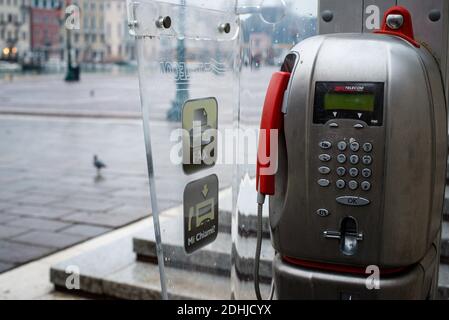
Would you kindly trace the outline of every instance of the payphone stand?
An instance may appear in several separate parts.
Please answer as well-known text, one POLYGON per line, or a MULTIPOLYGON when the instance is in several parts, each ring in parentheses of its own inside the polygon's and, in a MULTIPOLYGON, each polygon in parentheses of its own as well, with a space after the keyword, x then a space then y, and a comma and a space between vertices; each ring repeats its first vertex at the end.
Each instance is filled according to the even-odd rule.
MULTIPOLYGON (((295 46, 290 53, 297 57, 294 69, 275 73, 269 85, 261 121, 261 130, 279 132, 275 141, 269 133, 261 134, 257 165, 258 215, 260 227, 265 196, 270 194, 270 222, 272 243, 277 253, 273 263, 274 283, 277 299, 430 299, 434 297, 437 280, 439 242, 441 231, 447 152, 447 111, 440 67, 428 50, 415 41, 411 15, 406 8, 397 6, 385 12, 382 29, 372 34, 337 34, 313 37, 295 46), (266 171, 273 167, 278 168, 274 172, 266 171)), ((254 271, 256 295, 261 298, 258 282, 258 256, 260 252, 260 230, 254 271)))

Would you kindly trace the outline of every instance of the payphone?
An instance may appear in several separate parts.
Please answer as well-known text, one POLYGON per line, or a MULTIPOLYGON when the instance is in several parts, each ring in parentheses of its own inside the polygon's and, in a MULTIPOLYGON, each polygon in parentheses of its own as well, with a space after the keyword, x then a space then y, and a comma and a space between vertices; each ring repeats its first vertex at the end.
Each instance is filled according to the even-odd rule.
POLYGON ((424 299, 433 297, 437 281, 438 253, 444 194, 447 151, 447 115, 443 81, 438 63, 424 46, 415 41, 410 13, 404 7, 393 7, 386 12, 381 30, 373 34, 331 34, 312 37, 296 45, 286 59, 281 71, 274 74, 268 89, 260 128, 268 131, 260 137, 257 170, 257 183, 259 208, 269 194, 269 217, 272 243, 277 253, 273 262, 273 274, 277 298, 320 299, 424 299), (273 140, 270 130, 278 130, 277 138, 273 140), (275 173, 266 169, 277 168, 275 173))

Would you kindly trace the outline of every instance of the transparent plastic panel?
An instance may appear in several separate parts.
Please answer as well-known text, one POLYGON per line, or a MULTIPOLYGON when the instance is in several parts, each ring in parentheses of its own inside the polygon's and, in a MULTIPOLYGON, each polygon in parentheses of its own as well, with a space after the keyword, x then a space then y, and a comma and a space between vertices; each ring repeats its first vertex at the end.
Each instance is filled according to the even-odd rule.
POLYGON ((139 256, 151 262, 148 272, 160 272, 162 298, 182 298, 227 299, 231 298, 230 281, 232 239, 231 233, 233 161, 223 140, 227 131, 232 133, 239 104, 238 68, 239 60, 239 30, 238 19, 228 1, 219 1, 220 5, 209 6, 209 1, 177 1, 128 0, 129 26, 137 41, 140 88, 144 130, 150 181, 153 230, 144 235, 135 249, 139 256))
MULTIPOLYGON (((241 21, 241 39, 242 61, 240 75, 240 104, 238 124, 240 136, 239 141, 247 141, 258 129, 260 125, 261 114, 267 87, 273 73, 279 71, 286 56, 294 45, 307 38, 316 35, 318 5, 316 0, 239 0, 236 9, 241 21)), ((257 145, 250 142, 245 150, 249 161, 237 163, 235 182, 234 188, 236 203, 233 220, 233 243, 232 294, 236 299, 255 299, 253 270, 256 247, 257 215, 255 176, 257 145)), ((270 239, 270 232, 268 218, 268 199, 264 207, 263 215, 262 246, 260 267, 261 293, 265 300, 269 295, 272 271, 271 264, 274 254, 270 239)))

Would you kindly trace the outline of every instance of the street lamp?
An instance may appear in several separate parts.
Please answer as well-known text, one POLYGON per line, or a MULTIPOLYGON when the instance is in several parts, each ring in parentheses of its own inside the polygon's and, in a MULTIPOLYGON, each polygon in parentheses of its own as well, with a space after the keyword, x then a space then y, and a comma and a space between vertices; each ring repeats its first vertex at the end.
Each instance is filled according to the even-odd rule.
MULTIPOLYGON (((65 27, 65 19, 67 18, 67 14, 64 14, 64 17, 61 24, 66 30, 66 40, 67 62, 67 66, 65 78, 65 82, 66 80, 68 82, 79 81, 80 66, 73 67, 72 63, 72 54, 71 33, 72 35, 70 28, 65 27)), ((66 0, 66 7, 70 6, 71 4, 71 0, 66 0)))
MULTIPOLYGON (((188 92, 189 85, 187 77, 184 79, 175 79, 176 83, 176 95, 171 107, 167 113, 167 119, 170 121, 181 121, 181 110, 184 103, 189 97, 189 90, 188 92)), ((186 0, 181 0, 181 6, 183 6, 180 11, 179 17, 180 23, 180 29, 181 37, 178 38, 177 45, 177 53, 178 69, 182 66, 186 68, 185 64, 186 60, 186 51, 184 38, 185 24, 186 21, 185 16, 185 12, 186 0)))

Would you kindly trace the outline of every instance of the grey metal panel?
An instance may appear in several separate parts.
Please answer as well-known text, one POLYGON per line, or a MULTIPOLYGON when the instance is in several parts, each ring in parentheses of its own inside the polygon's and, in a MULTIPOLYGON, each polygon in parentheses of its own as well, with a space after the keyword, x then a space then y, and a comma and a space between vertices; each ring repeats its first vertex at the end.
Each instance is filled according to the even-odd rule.
POLYGON ((415 37, 419 42, 425 44, 430 50, 439 62, 446 60, 443 56, 447 48, 447 39, 448 35, 447 28, 447 20, 449 17, 445 3, 448 1, 440 0, 398 0, 398 5, 404 6, 406 8, 411 12, 414 29, 415 37), (436 9, 441 11, 441 17, 439 21, 433 22, 429 19, 429 15, 430 11, 436 9))
POLYGON ((364 5, 363 28, 363 32, 372 32, 376 29, 380 29, 385 11, 391 7, 396 5, 397 1, 395 0, 364 0, 364 5), (372 8, 371 6, 376 6, 376 8, 372 8))
POLYGON ((356 275, 309 269, 285 263, 278 254, 274 258, 273 265, 276 293, 277 299, 293 299, 310 300, 314 299, 341 300, 346 299, 357 300, 386 299, 405 300, 422 300, 434 297, 435 286, 433 284, 434 280, 437 275, 435 271, 438 266, 438 259, 435 248, 433 246, 427 253, 424 259, 412 268, 406 271, 387 277, 380 276, 379 283, 379 290, 370 290, 366 287, 368 274, 364 275, 356 275))
POLYGON ((327 0, 319 0, 318 17, 318 33, 321 34, 339 33, 362 32, 363 3, 363 0, 345 0, 343 5, 343 1, 327 0), (333 15, 333 19, 329 22, 323 21, 322 14, 326 11, 331 11, 333 15))
MULTIPOLYGON (((300 43, 292 50, 299 53, 298 71, 292 75, 288 99, 288 112, 284 120, 285 141, 281 136, 281 152, 289 156, 279 166, 276 182, 276 195, 270 198, 270 220, 273 231, 273 243, 278 251, 289 256, 310 260, 355 265, 375 264, 386 268, 414 264, 423 258, 439 228, 443 195, 445 154, 447 147, 444 121, 446 112, 442 96, 443 87, 436 62, 430 57, 425 48, 417 49, 402 39, 390 36, 369 34, 339 34, 314 37, 300 43), (347 119, 336 119, 339 129, 321 128, 312 122, 314 87, 316 81, 385 82, 384 126, 366 128, 360 131, 353 129, 354 121, 347 119), (321 164, 318 160, 318 142, 324 138, 334 143, 343 137, 348 138, 353 137, 362 142, 367 141, 373 143, 372 188, 366 195, 371 202, 367 207, 343 207, 335 202, 336 197, 345 195, 362 196, 362 191, 340 191, 333 187, 322 188, 316 183, 320 176, 317 169, 321 164), (356 217, 360 231, 364 236, 356 255, 346 256, 341 253, 338 241, 324 238, 323 231, 338 230, 342 219, 348 216, 356 217), (331 213, 327 218, 320 217, 314 212, 321 208, 328 209, 331 213)), ((332 172, 329 176, 333 186, 337 176, 332 172)), ((332 156, 337 157, 334 150, 332 156)))

